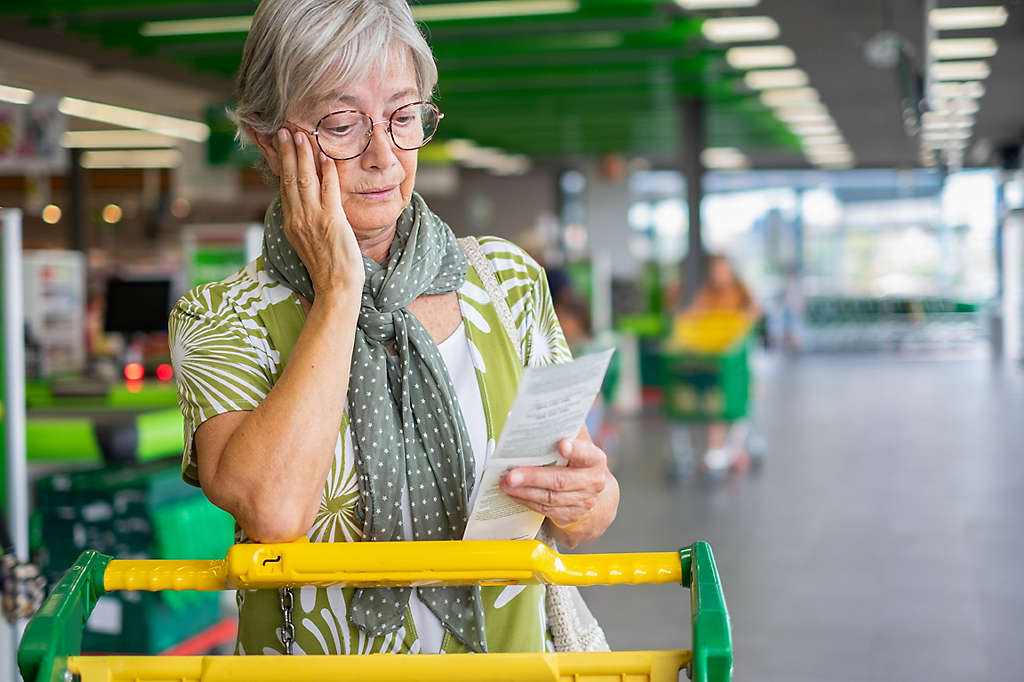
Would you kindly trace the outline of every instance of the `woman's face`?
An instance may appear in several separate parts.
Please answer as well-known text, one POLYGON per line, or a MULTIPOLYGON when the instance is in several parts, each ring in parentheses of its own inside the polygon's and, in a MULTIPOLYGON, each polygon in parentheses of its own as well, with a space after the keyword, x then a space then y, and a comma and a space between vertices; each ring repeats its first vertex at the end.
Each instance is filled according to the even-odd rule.
POLYGON ((391 53, 390 65, 386 73, 374 73, 327 97, 317 105, 289 113, 288 120, 312 131, 323 116, 334 111, 353 109, 367 114, 375 124, 370 144, 361 155, 353 159, 335 161, 339 177, 344 211, 358 239, 368 240, 393 228, 399 215, 411 199, 417 166, 417 150, 403 150, 396 147, 387 130, 387 120, 396 108, 421 99, 412 60, 406 49, 391 53))
POLYGON ((714 288, 725 288, 731 286, 734 282, 734 277, 731 265, 726 259, 716 258, 711 261, 710 266, 709 280, 714 288))

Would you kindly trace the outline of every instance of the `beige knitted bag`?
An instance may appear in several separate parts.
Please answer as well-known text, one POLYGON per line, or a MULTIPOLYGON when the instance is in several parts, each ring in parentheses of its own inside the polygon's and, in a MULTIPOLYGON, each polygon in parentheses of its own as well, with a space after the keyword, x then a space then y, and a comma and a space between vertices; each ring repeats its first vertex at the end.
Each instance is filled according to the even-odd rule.
MULTIPOLYGON (((603 630, 587 606, 576 586, 548 585, 546 589, 545 603, 548 625, 557 652, 578 652, 611 651, 603 630)), ((522 341, 504 294, 497 281, 493 268, 473 236, 459 239, 470 263, 478 273, 503 325, 519 354, 522 364, 522 341)), ((557 544, 543 526, 536 537, 557 552, 557 544)))

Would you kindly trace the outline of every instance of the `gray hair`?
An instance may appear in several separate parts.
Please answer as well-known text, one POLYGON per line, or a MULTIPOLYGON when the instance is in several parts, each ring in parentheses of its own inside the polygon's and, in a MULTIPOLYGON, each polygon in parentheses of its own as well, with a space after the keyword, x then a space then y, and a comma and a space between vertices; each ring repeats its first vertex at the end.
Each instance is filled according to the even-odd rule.
POLYGON ((332 91, 352 83, 377 69, 386 69, 394 46, 406 46, 411 56, 421 97, 428 101, 436 84, 437 71, 432 52, 416 24, 406 0, 263 0, 256 10, 244 48, 243 59, 237 78, 237 106, 228 112, 238 127, 237 137, 244 147, 248 139, 246 125, 258 133, 272 135, 284 124, 289 106, 310 104, 326 94, 325 87, 332 91))

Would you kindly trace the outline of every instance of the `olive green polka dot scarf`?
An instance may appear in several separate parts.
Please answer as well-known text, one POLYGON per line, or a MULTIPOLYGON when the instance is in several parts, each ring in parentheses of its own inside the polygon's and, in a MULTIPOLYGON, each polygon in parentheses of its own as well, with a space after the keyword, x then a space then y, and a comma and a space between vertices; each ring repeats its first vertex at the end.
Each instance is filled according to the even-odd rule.
MULTIPOLYGON (((420 295, 453 292, 464 283, 468 262, 450 227, 435 215, 417 193, 397 221, 397 232, 386 261, 381 265, 364 255, 365 281, 355 340, 348 391, 348 409, 354 438, 361 504, 356 506, 365 539, 375 541, 403 540, 402 491, 407 488, 414 540, 461 539, 467 521, 469 496, 474 483, 474 459, 462 413, 446 365, 430 335, 406 307, 420 295)), ((483 615, 478 587, 417 587, 420 597, 451 634, 473 651, 486 652, 483 615)), ((401 628, 412 588, 357 588, 349 606, 349 619, 361 630, 376 637, 401 628)), ((315 296, 306 269, 285 236, 279 198, 267 210, 264 235, 264 265, 272 277, 312 301, 315 296)))

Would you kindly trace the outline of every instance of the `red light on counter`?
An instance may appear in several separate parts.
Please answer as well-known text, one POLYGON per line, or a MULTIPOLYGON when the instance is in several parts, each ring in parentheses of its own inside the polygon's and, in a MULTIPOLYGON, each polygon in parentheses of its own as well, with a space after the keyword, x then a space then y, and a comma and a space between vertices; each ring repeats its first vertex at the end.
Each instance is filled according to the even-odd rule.
POLYGON ((157 378, 162 381, 169 381, 173 376, 173 368, 168 364, 164 363, 157 366, 156 372, 157 378))
POLYGON ((142 379, 144 375, 144 369, 142 364, 133 362, 134 363, 128 363, 124 368, 124 375, 127 381, 137 381, 142 379))

